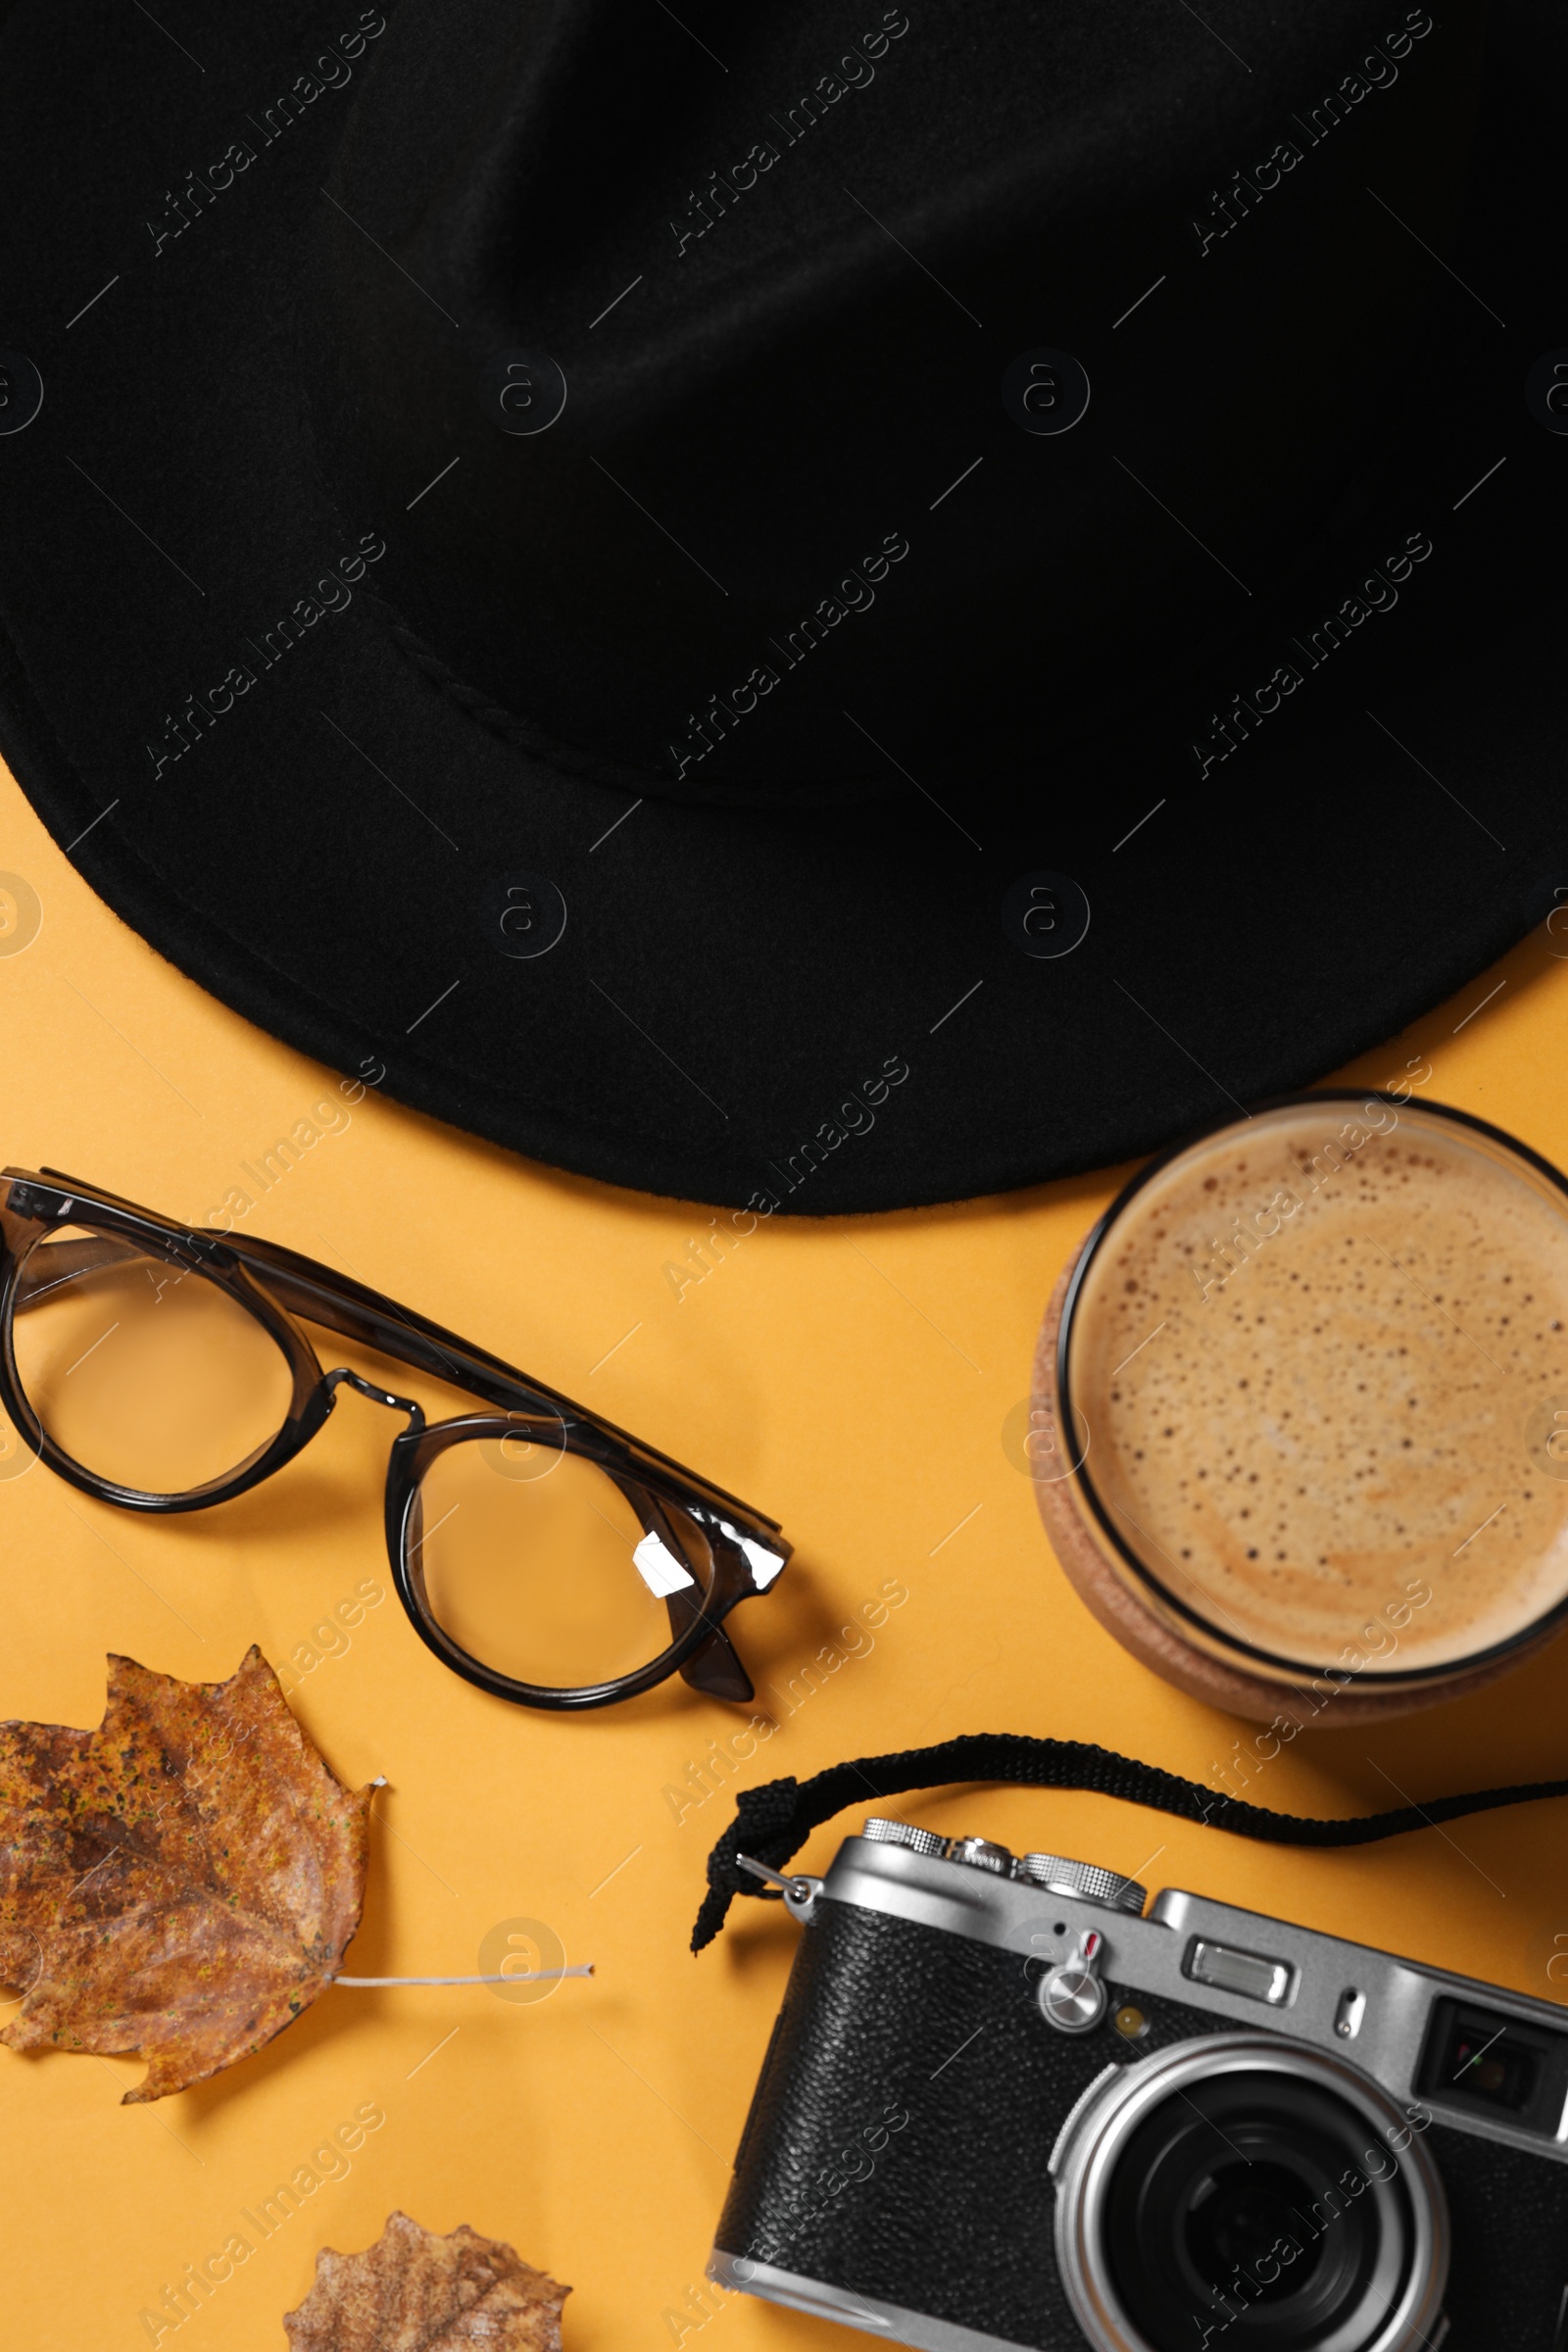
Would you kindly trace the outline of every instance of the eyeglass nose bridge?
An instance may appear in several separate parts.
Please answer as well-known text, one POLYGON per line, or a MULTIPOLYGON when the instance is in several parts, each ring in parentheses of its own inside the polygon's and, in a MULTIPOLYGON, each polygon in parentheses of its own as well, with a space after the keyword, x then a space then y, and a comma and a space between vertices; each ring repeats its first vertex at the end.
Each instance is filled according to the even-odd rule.
POLYGON ((330 1407, 334 1403, 338 1386, 345 1384, 369 1400, 408 1415, 409 1427, 402 1435, 406 1437, 417 1436, 425 1427, 425 1414, 418 1403, 377 1386, 347 1367, 338 1367, 324 1374, 322 1384, 330 1407))

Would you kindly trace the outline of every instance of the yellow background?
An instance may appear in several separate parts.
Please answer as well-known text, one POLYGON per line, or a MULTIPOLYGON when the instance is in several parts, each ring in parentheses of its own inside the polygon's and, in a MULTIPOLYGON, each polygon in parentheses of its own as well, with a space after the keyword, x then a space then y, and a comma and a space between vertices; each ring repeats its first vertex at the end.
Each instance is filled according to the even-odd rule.
MULTIPOLYGON (((511 1708, 454 1679, 418 1642, 389 1590, 341 1652, 299 1678, 294 1706, 336 1774, 353 1786, 382 1775, 365 1922, 347 1962, 358 1974, 474 1971, 485 1935, 506 1921, 540 1920, 599 1973, 530 2007, 476 1989, 330 1991, 263 2054, 149 2109, 117 2104, 136 2063, 0 2051, 0 2220, 7 2345, 24 2352, 126 2352, 149 2339, 138 2316, 368 2100, 387 2121, 164 2345, 278 2352, 320 2245, 365 2247, 397 2206, 442 2232, 467 2221, 568 2282, 566 2352, 654 2352, 699 2282, 796 1933, 770 1906, 741 1905, 724 1939, 696 1961, 687 1948, 709 1848, 732 1815, 730 1787, 677 1815, 665 1791, 745 1717, 673 1682, 645 1701, 572 1721, 511 1708)), ((746 1783, 980 1728, 1091 1740, 1214 1785, 1245 1727, 1178 1694, 1124 1655, 1076 1601, 1047 1548, 1028 1481, 1003 1449, 1046 1298, 1064 1258, 1126 1170, 932 1212, 765 1226, 678 1299, 662 1268, 707 1229, 710 1212, 550 1173, 370 1096, 261 1200, 246 1227, 344 1267, 586 1401, 780 1517, 799 1549, 781 1584, 732 1622, 778 1733, 738 1772, 746 1783), (865 1648, 807 1691, 801 1672, 889 1578, 909 1594, 865 1648)), ((92 1726, 102 1714, 107 1650, 189 1679, 224 1680, 253 1640, 279 1662, 366 1577, 386 1585, 379 1498, 390 1420, 350 1395, 304 1458, 240 1503, 162 1524, 95 1504, 39 1469, 0 1485, 0 1716, 92 1726)), ((54 1165, 197 1222, 337 1081, 205 997, 97 903, 0 770, 0 863, 39 894, 43 926, 26 951, 0 957, 0 1098, 5 1160, 54 1165)), ((1568 1949, 1563 1807, 1533 1806, 1344 1855, 1272 1850, 1100 1798, 991 1789, 909 1800, 916 1820, 1086 1856, 1552 1998, 1551 1957, 1568 1949)), ((1340 1813, 1568 1770, 1563 1642, 1488 1693, 1377 1732, 1320 1730, 1261 1769, 1250 1792, 1273 1809, 1340 1813)), ((1357 1082, 1385 1083, 1422 1053, 1435 1067, 1425 1095, 1478 1111, 1568 1165, 1568 967, 1541 932, 1403 1038, 1355 1064, 1357 1082)), ((683 2342, 728 2352, 793 2352, 861 2339, 750 2300, 713 2297, 683 2342)), ((856 1812, 815 1836, 805 1858, 820 1867, 856 1812)))

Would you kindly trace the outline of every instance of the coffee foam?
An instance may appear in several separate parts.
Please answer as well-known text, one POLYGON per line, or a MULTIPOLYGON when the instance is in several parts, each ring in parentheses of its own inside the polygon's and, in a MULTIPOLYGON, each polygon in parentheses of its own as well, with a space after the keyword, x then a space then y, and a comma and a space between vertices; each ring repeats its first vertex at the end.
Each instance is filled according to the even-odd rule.
POLYGON ((1137 1193, 1095 1252, 1073 1311, 1069 1367, 1073 1403, 1087 1429, 1087 1473, 1121 1537, 1163 1587, 1221 1635, 1314 1670, 1397 1672, 1451 1664, 1510 1638, 1568 1596, 1568 1199, 1515 1156, 1418 1107, 1336 1102, 1265 1113, 1184 1153, 1137 1193))

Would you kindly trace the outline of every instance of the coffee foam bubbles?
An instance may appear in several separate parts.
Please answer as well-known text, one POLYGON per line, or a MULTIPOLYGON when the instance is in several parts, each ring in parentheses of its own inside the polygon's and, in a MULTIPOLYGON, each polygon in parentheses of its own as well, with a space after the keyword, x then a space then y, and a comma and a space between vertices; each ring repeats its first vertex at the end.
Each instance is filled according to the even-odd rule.
POLYGON ((1568 1433, 1568 1197, 1489 1140, 1418 1108, 1336 1103, 1267 1112, 1184 1153, 1136 1194, 1095 1252, 1073 1311, 1070 1367, 1073 1400, 1090 1427, 1088 1473, 1120 1536, 1167 1591, 1225 1637, 1316 1671, 1438 1669, 1504 1642, 1568 1596, 1568 1438, 1547 1452, 1555 1397, 1568 1433))

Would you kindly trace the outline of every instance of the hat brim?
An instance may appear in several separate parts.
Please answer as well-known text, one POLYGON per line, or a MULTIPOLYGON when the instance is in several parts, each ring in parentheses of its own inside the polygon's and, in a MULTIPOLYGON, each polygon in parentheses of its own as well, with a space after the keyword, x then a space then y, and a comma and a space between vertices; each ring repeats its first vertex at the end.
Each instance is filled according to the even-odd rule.
MULTIPOLYGON (((316 33, 304 8, 241 26, 197 81, 144 20, 94 8, 92 38, 24 4, 5 24, 8 343, 37 361, 47 397, 26 432, 0 438, 0 744, 54 837, 113 908, 179 968, 239 1012, 338 1070, 375 1069, 393 1097, 542 1161, 641 1191, 808 1214, 885 1210, 1006 1190, 1126 1158, 1234 1105, 1309 1083, 1438 1003, 1539 921, 1568 857, 1559 720, 1568 446, 1527 413, 1523 374, 1553 336, 1562 199, 1547 187, 1551 133, 1533 128, 1562 40, 1536 7, 1502 11, 1492 61, 1471 246, 1451 263, 1487 299, 1445 285, 1444 341, 1412 394, 1411 455, 1324 555, 1322 579, 1285 581, 1188 675, 1058 741, 1043 711, 1038 813, 980 777, 922 773, 918 712, 859 714, 920 788, 855 808, 723 809, 613 791, 518 750, 452 678, 388 629, 360 542, 396 538, 397 513, 340 515, 317 472, 302 396, 300 273, 336 135, 331 91, 159 253, 139 214, 174 154, 220 154, 253 93, 289 79, 316 33), (1409 533, 1433 543, 1391 608, 1368 615, 1231 755, 1200 775, 1190 724, 1267 674, 1260 650, 1314 620, 1324 580, 1345 593, 1409 533), (1088 898, 1088 930, 1066 955, 1025 954, 1003 915, 1009 889, 1038 871, 1070 876, 1088 898), (564 902, 564 930, 542 955, 499 952, 497 895, 544 880, 564 902), (306 604, 318 611, 269 660, 275 622, 306 604)), ((555 929, 555 903, 537 894, 520 920, 555 929)))

